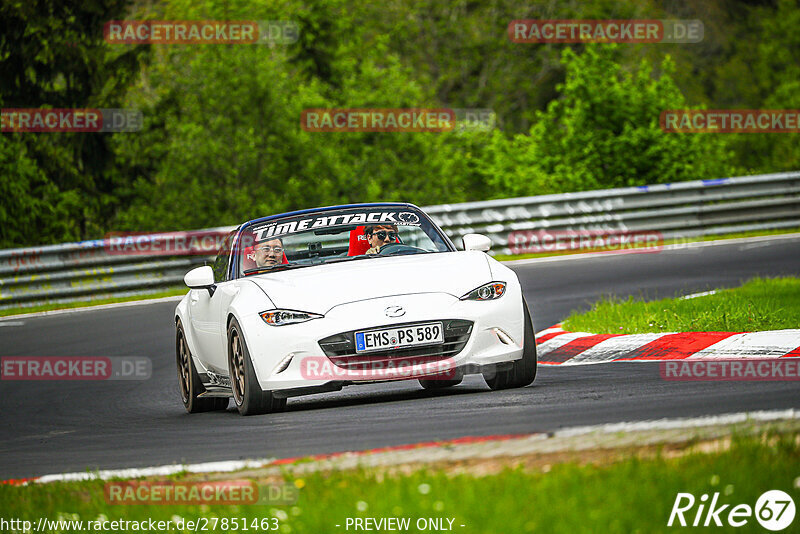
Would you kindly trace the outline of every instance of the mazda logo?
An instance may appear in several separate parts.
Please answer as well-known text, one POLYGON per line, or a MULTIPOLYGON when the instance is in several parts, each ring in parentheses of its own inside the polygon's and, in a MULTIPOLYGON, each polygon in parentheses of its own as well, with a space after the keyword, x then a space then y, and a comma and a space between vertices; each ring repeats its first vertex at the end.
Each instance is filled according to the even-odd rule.
POLYGON ((399 317, 405 315, 405 309, 400 306, 390 306, 385 309, 385 315, 388 317, 399 317))

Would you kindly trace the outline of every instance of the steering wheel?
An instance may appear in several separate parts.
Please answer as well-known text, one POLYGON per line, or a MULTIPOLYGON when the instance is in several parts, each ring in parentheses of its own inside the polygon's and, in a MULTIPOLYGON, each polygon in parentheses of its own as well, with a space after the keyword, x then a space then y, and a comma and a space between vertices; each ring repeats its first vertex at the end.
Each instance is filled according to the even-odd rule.
POLYGON ((381 247, 377 255, 383 255, 387 256, 392 255, 402 255, 415 254, 425 252, 423 249, 400 243, 390 243, 381 247))

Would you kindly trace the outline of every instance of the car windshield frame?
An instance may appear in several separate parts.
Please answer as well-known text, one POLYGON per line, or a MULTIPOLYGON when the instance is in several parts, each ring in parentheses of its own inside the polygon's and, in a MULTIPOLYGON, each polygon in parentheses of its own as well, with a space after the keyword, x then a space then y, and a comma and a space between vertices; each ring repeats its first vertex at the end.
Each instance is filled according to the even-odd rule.
MULTIPOLYGON (((335 259, 327 261, 286 264, 292 266, 283 268, 279 266, 242 270, 241 266, 243 250, 252 240, 251 234, 265 228, 276 228, 309 219, 317 221, 321 219, 359 213, 390 212, 397 214, 409 213, 419 218, 416 222, 413 217, 408 217, 411 222, 388 219, 384 224, 396 224, 399 228, 404 226, 419 227, 437 248, 444 248, 444 250, 426 251, 425 253, 457 252, 457 248, 449 238, 441 229, 423 210, 412 204, 362 204, 330 207, 294 212, 261 218, 244 223, 239 229, 234 246, 234 258, 232 258, 230 271, 234 279, 262 273, 279 272, 292 269, 317 266, 361 259, 393 257, 394 255, 346 256, 349 260, 340 261, 335 259)), ((351 228, 364 225, 363 221, 334 223, 323 227, 333 229, 338 227, 351 228)), ((279 237, 285 237, 309 232, 312 227, 298 231, 280 233, 279 237)), ((380 221, 370 220, 365 224, 380 224, 380 221)), ((268 240, 270 236, 265 236, 260 242, 268 240)))

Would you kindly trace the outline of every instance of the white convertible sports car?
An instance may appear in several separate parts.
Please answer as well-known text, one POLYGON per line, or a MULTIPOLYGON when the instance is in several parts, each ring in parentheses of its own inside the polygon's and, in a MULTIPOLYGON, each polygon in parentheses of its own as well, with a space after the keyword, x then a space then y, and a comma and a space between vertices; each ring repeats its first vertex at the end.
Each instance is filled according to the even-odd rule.
POLYGON ((344 385, 415 379, 427 390, 457 385, 467 373, 481 373, 491 390, 531 385, 536 375, 537 359, 532 319, 515 273, 486 254, 492 244, 488 237, 471 233, 463 236, 464 251, 459 251, 442 231, 419 207, 404 203, 374 203, 312 209, 261 218, 244 223, 227 236, 213 266, 196 267, 184 277, 190 290, 175 309, 177 371, 183 403, 189 413, 226 409, 231 396, 242 415, 281 411, 290 396, 340 390, 344 385))

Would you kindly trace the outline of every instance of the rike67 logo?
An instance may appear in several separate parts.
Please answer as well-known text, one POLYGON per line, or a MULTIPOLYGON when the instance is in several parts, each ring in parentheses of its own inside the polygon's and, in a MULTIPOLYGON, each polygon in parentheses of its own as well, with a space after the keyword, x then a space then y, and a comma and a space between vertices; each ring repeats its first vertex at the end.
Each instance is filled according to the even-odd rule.
POLYGON ((702 494, 698 501, 692 493, 678 493, 674 503, 666 526, 698 527, 721 526, 727 525, 739 528, 749 523, 753 516, 762 527, 771 531, 782 531, 792 524, 796 512, 794 500, 786 493, 780 490, 769 490, 762 494, 757 500, 754 508, 747 504, 730 505, 719 502, 720 492, 715 492, 709 501, 709 494, 702 494))

